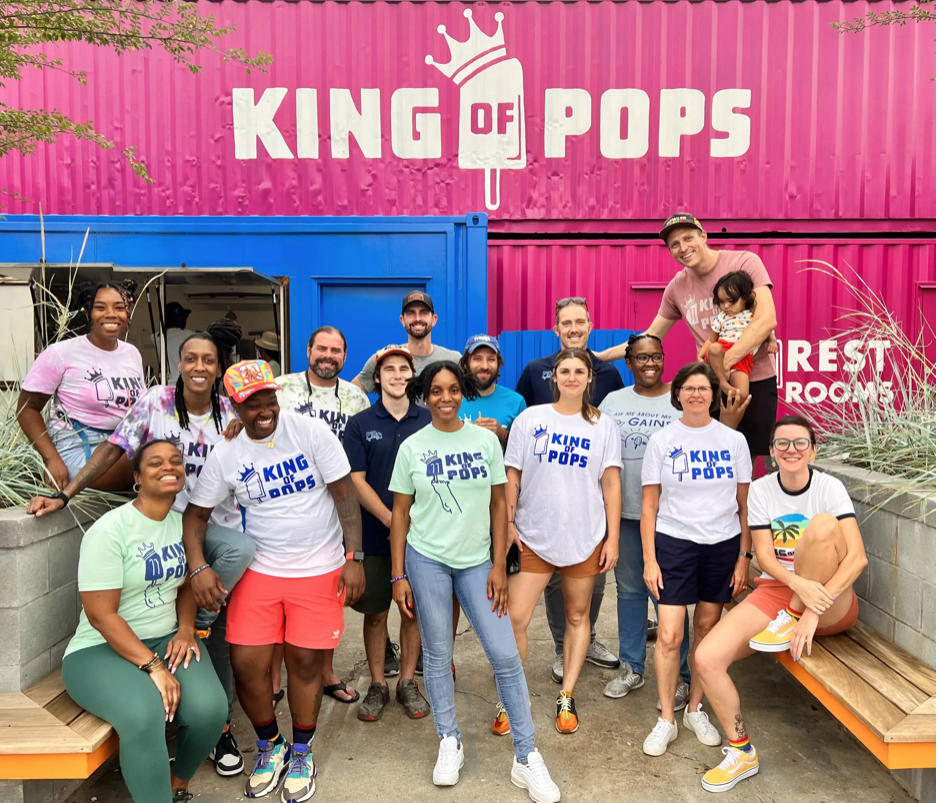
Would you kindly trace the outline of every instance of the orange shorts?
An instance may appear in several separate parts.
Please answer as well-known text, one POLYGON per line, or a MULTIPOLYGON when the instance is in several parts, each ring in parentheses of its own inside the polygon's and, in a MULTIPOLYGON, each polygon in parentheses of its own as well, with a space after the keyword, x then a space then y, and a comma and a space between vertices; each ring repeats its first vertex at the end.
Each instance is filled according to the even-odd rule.
POLYGON ((337 594, 341 567, 326 574, 309 577, 289 578, 266 575, 248 569, 230 593, 227 615, 226 639, 230 644, 252 646, 286 643, 305 649, 325 650, 337 648, 344 626, 343 610, 344 594, 337 594))
POLYGON ((604 540, 597 545, 594 551, 587 559, 580 563, 568 566, 558 567, 542 559, 528 546, 523 544, 523 551, 521 552, 520 567, 520 572, 553 574, 556 570, 563 577, 589 577, 599 574, 600 556, 604 540))
MULTIPOLYGON (((742 601, 754 605, 762 612, 774 620, 778 613, 790 603, 792 596, 792 591, 784 584, 772 578, 764 578, 760 577, 755 579, 756 588, 742 601)), ((852 601, 847 613, 838 622, 818 627, 815 634, 819 636, 832 635, 846 631, 856 623, 858 616, 858 601, 856 593, 851 591, 852 595, 852 601)))

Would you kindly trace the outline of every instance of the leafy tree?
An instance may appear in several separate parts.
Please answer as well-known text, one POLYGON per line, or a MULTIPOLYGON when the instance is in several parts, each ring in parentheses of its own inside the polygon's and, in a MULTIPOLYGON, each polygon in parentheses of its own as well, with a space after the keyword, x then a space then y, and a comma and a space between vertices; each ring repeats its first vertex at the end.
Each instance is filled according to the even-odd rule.
POLYGON ((833 27, 842 33, 851 32, 859 32, 869 27, 877 26, 904 25, 910 22, 924 22, 936 20, 936 14, 934 10, 935 0, 916 0, 913 4, 907 8, 889 10, 881 12, 870 11, 862 17, 856 17, 851 21, 840 23, 832 23, 833 27))
MULTIPOLYGON (((219 26, 212 16, 198 13, 195 3, 175 0, 0 0, 0 87, 22 78, 24 71, 31 69, 64 71, 82 85, 88 79, 84 72, 70 69, 61 59, 44 52, 43 45, 79 41, 98 47, 109 48, 118 54, 134 51, 161 50, 196 74, 200 69, 193 59, 201 51, 208 50, 219 54, 222 59, 243 64, 248 71, 252 68, 264 69, 273 59, 268 53, 250 56, 242 49, 221 49, 217 41, 235 26, 219 26)), ((31 153, 39 143, 51 143, 61 134, 68 134, 107 149, 114 148, 114 143, 95 129, 91 121, 78 121, 55 109, 21 109, 0 101, 0 157, 10 152, 31 153)), ((129 146, 122 153, 137 174, 147 182, 151 182, 145 163, 137 157, 135 146, 129 146)))

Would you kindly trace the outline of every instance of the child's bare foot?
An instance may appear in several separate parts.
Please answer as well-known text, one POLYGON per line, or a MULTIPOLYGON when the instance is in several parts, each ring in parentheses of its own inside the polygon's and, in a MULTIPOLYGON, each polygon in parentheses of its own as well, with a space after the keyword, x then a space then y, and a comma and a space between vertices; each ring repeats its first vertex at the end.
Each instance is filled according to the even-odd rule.
POLYGON ((727 396, 728 399, 732 397, 739 392, 739 389, 735 387, 728 382, 720 382, 721 391, 727 396))

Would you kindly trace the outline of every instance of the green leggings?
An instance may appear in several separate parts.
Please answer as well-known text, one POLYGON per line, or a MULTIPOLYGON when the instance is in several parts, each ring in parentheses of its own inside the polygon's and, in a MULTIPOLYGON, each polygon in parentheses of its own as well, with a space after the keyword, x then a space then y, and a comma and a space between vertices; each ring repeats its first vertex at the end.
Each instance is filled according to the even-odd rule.
MULTIPOLYGON (((165 715, 160 693, 148 675, 120 656, 107 643, 79 650, 65 657, 62 668, 66 689, 73 700, 87 710, 112 724, 120 739, 120 765, 125 782, 135 803, 170 803, 172 796, 165 731, 165 715)), ((215 745, 226 721, 227 701, 204 645, 200 644, 201 661, 192 660, 188 669, 178 668, 175 675, 180 684, 180 700, 174 721, 179 723, 174 774, 181 779, 190 779, 215 745)), ((159 638, 143 639, 144 644, 162 657, 173 634, 159 638)))

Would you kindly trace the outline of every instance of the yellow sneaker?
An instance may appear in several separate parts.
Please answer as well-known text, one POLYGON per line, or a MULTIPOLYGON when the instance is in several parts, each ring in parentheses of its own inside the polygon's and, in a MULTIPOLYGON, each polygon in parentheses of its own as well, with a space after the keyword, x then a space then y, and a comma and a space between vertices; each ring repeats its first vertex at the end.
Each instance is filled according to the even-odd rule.
POLYGON ((724 758, 721 763, 704 774, 701 782, 703 789, 712 792, 723 792, 733 788, 740 781, 757 774, 759 770, 758 758, 754 746, 749 752, 730 747, 723 747, 724 758))
POLYGON ((792 633, 799 620, 789 614, 787 610, 781 609, 775 619, 761 632, 749 640, 749 647, 755 651, 773 653, 788 650, 790 646, 792 633))
POLYGON ((202 629, 195 629, 195 636, 200 639, 204 640, 208 639, 211 634, 211 628, 206 628, 202 629))
POLYGON ((561 691, 557 699, 556 730, 562 734, 573 734, 578 728, 578 718, 575 706, 574 698, 565 691, 561 691))
POLYGON ((491 730, 494 735, 505 735, 510 734, 511 730, 507 713, 501 701, 498 701, 497 705, 496 714, 491 725, 491 730))

